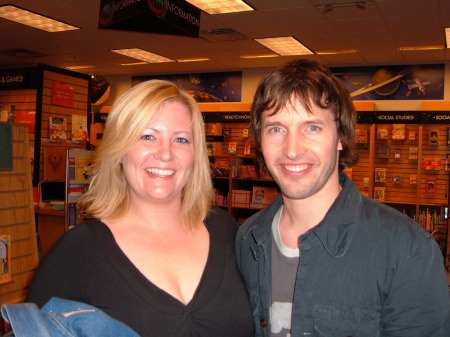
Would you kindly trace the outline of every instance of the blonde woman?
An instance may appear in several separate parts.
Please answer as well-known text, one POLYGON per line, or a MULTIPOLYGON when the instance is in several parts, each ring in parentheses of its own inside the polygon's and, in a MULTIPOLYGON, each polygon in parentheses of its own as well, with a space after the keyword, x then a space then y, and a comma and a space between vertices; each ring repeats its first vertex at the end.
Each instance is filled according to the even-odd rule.
POLYGON ((212 189, 202 116, 194 99, 170 82, 153 79, 135 86, 125 93, 114 105, 108 117, 102 141, 97 153, 89 191, 80 199, 79 206, 84 208, 98 220, 82 224, 66 233, 51 252, 45 257, 31 285, 27 300, 42 306, 53 296, 79 301, 92 305, 126 324, 142 336, 185 336, 244 337, 253 335, 253 323, 247 294, 236 266, 234 248, 236 224, 230 215, 224 211, 210 208, 212 189))

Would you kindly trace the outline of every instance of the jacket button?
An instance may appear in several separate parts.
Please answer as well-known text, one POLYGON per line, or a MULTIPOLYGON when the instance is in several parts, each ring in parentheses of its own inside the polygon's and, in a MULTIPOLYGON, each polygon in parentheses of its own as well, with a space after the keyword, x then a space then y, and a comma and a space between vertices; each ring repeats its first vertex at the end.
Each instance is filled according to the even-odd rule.
POLYGON ((260 326, 264 328, 265 327, 267 326, 267 321, 265 319, 261 319, 260 322, 260 326))

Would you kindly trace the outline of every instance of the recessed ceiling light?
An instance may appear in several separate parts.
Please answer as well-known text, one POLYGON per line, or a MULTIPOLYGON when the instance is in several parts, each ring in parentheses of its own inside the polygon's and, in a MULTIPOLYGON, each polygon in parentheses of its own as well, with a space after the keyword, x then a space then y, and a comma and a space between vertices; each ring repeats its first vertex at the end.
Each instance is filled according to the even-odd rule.
POLYGON ((445 30, 446 44, 446 48, 450 48, 450 27, 446 27, 445 30))
POLYGON ((253 11, 254 9, 243 1, 239 0, 185 0, 188 2, 209 14, 213 15, 214 14, 220 14, 240 12, 247 11, 253 11))
POLYGON ((49 32, 58 32, 72 30, 76 30, 80 28, 58 21, 52 19, 11 5, 5 5, 0 7, 0 17, 12 21, 22 24, 26 25, 42 30, 49 32))
POLYGON ((399 47, 398 50, 401 51, 418 51, 431 50, 435 50, 444 49, 444 46, 442 45, 437 45, 433 46, 419 46, 403 47, 399 47))
POLYGON ((240 58, 246 59, 259 58, 269 58, 278 57, 281 55, 275 54, 260 54, 258 55, 240 55, 240 58))
POLYGON ((71 66, 65 67, 66 69, 71 70, 85 69, 90 68, 94 68, 94 66, 90 65, 82 65, 78 66, 71 66))
POLYGON ((278 54, 282 56, 301 55, 309 55, 314 53, 307 48, 297 40, 291 36, 286 37, 268 38, 259 39, 255 39, 256 42, 260 43, 273 51, 278 54))
POLYGON ((177 62, 182 62, 180 63, 187 62, 194 62, 207 61, 210 59, 206 58, 187 58, 183 59, 176 59, 177 62))
POLYGON ((150 64, 147 62, 134 62, 130 63, 125 63, 119 64, 122 66, 128 66, 143 65, 150 64))
POLYGON ((151 63, 153 63, 176 62, 173 60, 156 54, 137 48, 133 48, 129 49, 125 49, 111 50, 113 52, 133 58, 146 62, 151 63))
POLYGON ((314 52, 318 55, 325 55, 342 54, 346 54, 357 53, 357 50, 353 49, 348 49, 350 50, 338 50, 320 51, 319 51, 314 52))

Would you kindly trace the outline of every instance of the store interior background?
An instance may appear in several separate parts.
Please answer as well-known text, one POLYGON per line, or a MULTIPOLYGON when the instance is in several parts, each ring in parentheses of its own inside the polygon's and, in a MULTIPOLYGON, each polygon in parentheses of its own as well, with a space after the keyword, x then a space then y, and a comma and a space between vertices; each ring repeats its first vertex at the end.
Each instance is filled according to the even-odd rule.
MULTIPOLYGON (((109 82, 110 90, 109 97, 100 104, 91 106, 91 112, 99 112, 103 106, 111 106, 119 96, 132 86, 132 77, 172 74, 205 73, 236 71, 242 72, 241 103, 251 103, 257 86, 261 79, 274 68, 296 58, 315 60, 330 67, 348 67, 445 64, 444 98, 435 105, 450 112, 450 46, 445 37, 445 28, 450 26, 450 0, 384 0, 362 1, 338 0, 250 0, 246 1, 255 11, 240 13, 211 15, 201 12, 200 31, 204 35, 231 29, 241 38, 232 41, 223 36, 220 41, 210 41, 202 37, 191 37, 140 32, 98 29, 100 0, 22 0, 0 1, 0 11, 2 5, 11 4, 76 26, 81 29, 66 32, 49 33, 0 18, 0 71, 33 67, 42 64, 64 70, 74 66, 93 66, 70 71, 87 75, 102 76, 109 82), (270 58, 245 59, 240 56, 272 53, 253 39, 278 36, 292 36, 312 50, 312 55, 281 56, 270 58), (110 51, 122 48, 140 48, 175 60, 184 58, 207 57, 210 61, 198 62, 171 62, 130 66, 120 64, 136 62, 136 60, 110 51), (399 47, 418 47, 436 45, 440 48, 428 50, 400 51, 399 47), (355 49, 354 53, 323 54, 323 52, 355 49), (338 6, 327 12, 323 9, 330 4, 338 6)), ((36 264, 29 251, 18 254, 14 247, 12 253, 18 264, 26 259, 31 267, 25 272, 14 274, 16 286, 12 282, 0 284, 0 303, 22 298, 36 264)), ((375 111, 421 111, 424 100, 375 100, 375 111)))

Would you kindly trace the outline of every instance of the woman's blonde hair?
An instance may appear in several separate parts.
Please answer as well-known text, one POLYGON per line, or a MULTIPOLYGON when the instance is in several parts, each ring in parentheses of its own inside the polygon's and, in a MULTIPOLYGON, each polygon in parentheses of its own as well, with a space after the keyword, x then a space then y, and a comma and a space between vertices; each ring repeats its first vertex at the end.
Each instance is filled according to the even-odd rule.
POLYGON ((118 218, 129 208, 129 186, 122 169, 121 160, 126 153, 140 138, 144 129, 155 112, 167 101, 176 101, 186 105, 192 116, 192 125, 194 152, 194 165, 192 175, 182 190, 182 216, 186 228, 194 228, 204 220, 210 208, 212 199, 212 185, 206 145, 204 124, 202 115, 196 102, 190 95, 183 91, 174 83, 162 80, 151 80, 136 85, 122 95, 113 106, 108 116, 101 144, 96 152, 89 190, 80 198, 78 205, 97 218, 118 218))

